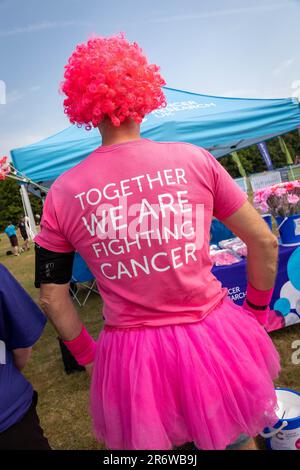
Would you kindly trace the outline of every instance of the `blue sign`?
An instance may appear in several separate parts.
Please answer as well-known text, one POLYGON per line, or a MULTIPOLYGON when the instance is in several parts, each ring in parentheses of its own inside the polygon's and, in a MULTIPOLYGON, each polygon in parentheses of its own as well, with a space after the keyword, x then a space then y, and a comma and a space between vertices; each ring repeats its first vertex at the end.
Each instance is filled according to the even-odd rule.
POLYGON ((264 142, 262 142, 257 144, 259 150, 263 159, 266 164, 268 170, 273 170, 273 165, 267 148, 267 144, 264 142))

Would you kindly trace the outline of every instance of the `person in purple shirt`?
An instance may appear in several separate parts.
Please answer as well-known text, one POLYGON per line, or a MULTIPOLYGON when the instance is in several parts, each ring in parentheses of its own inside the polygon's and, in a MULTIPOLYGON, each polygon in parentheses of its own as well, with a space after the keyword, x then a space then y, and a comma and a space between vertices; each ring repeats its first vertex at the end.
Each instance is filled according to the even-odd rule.
POLYGON ((21 372, 29 359, 31 348, 41 335, 46 322, 46 318, 39 308, 16 280, 4 266, 0 264, 0 450, 42 449, 46 450, 51 449, 44 435, 39 423, 39 419, 36 411, 37 395, 32 386, 26 379, 21 372))

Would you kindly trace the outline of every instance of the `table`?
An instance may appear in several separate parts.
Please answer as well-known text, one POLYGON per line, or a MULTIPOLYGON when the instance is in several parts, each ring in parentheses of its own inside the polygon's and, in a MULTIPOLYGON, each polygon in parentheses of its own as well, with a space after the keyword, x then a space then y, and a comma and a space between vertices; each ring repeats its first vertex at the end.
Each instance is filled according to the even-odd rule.
MULTIPOLYGON (((267 327, 267 331, 274 331, 300 322, 300 247, 287 247, 280 245, 279 250, 278 272, 275 287, 270 306, 271 310, 267 327)), ((212 271, 224 287, 228 288, 228 296, 237 304, 242 305, 245 295, 247 282, 246 269, 246 260, 243 260, 238 263, 227 266, 215 266, 212 271)))

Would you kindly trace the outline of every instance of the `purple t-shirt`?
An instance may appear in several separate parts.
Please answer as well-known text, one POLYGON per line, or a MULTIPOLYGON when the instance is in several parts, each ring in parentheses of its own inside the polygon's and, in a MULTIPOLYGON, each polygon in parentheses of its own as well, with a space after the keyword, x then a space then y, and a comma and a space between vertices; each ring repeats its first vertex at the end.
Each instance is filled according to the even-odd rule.
POLYGON ((0 398, 0 432, 2 432, 18 422, 24 415, 31 405, 33 393, 33 388, 20 371, 14 365, 12 353, 14 349, 30 347, 37 341, 43 330, 46 320, 45 316, 31 298, 16 280, 4 266, 0 264, 0 398))

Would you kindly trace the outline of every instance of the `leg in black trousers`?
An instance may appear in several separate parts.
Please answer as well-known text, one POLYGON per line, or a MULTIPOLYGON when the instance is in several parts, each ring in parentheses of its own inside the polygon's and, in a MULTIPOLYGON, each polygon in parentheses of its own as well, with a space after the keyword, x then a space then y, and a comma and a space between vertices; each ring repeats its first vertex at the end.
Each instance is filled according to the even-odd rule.
POLYGON ((0 434, 0 450, 52 450, 47 439, 44 435, 39 420, 36 409, 37 401, 37 394, 35 391, 31 407, 29 409, 20 421, 0 434))

